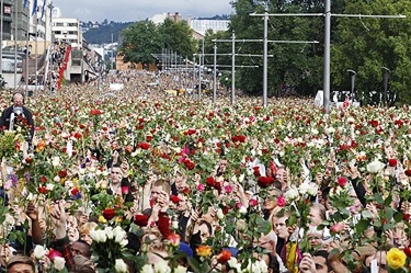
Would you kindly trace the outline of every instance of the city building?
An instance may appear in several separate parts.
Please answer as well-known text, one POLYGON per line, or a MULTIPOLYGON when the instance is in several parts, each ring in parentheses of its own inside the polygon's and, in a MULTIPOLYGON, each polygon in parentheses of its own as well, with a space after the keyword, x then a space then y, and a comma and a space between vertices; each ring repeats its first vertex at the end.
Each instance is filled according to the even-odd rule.
POLYGON ((207 30, 211 30, 214 32, 223 31, 227 31, 229 26, 230 21, 228 20, 219 20, 193 19, 189 18, 188 17, 187 22, 191 28, 192 29, 196 32, 203 35, 204 36, 207 30))
POLYGON ((173 21, 174 22, 179 22, 183 20, 183 19, 180 13, 178 12, 176 12, 173 14, 169 12, 161 14, 157 14, 150 18, 149 20, 156 24, 160 24, 164 22, 167 19, 169 19, 173 21))
POLYGON ((70 44, 72 48, 81 48, 83 39, 81 30, 80 29, 80 24, 78 19, 74 18, 52 18, 52 32, 54 38, 66 43, 70 44))
POLYGON ((13 20, 12 17, 12 6, 13 4, 11 0, 0 0, 0 2, 3 2, 3 23, 2 38, 3 42, 5 40, 11 40, 11 25, 13 20))

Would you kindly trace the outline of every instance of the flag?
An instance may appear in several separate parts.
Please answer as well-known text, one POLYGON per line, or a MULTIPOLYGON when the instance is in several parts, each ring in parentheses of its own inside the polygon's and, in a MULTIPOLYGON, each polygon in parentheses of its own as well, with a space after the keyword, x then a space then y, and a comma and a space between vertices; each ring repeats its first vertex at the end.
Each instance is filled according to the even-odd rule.
POLYGON ((37 0, 34 0, 33 4, 32 15, 31 13, 32 17, 37 11, 37 0))
POLYGON ((46 11, 46 4, 47 0, 44 0, 42 9, 41 20, 44 16, 46 11))
POLYGON ((26 8, 27 4, 27 0, 24 0, 24 2, 23 7, 26 8))

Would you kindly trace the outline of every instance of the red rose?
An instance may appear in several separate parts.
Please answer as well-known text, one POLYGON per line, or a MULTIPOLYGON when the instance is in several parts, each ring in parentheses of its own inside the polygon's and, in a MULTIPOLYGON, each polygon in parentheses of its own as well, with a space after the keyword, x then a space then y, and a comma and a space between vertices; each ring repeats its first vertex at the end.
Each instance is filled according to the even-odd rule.
POLYGON ((377 120, 372 120, 368 123, 371 124, 372 128, 373 126, 374 128, 378 126, 379 124, 377 120))
POLYGON ((171 201, 176 204, 177 203, 178 203, 182 200, 177 196, 175 195, 171 195, 170 198, 171 201))
POLYGON ((238 136, 232 136, 231 139, 233 142, 238 142, 239 140, 238 136))
POLYGON ((39 187, 38 188, 38 192, 42 194, 46 194, 47 192, 47 188, 43 186, 39 187))
POLYGON ((30 164, 32 160, 32 159, 28 157, 29 158, 25 158, 25 162, 28 164, 30 164))
POLYGON ((91 109, 90 112, 91 117, 92 116, 99 115, 103 114, 101 113, 103 112, 97 109, 91 109))
POLYGON ((255 167, 253 167, 254 173, 253 171, 254 175, 254 176, 259 177, 261 175, 260 170, 261 169, 257 166, 255 167))
POLYGON ((242 135, 240 135, 239 137, 238 135, 238 140, 239 142, 244 143, 246 139, 246 137, 242 135))
POLYGON ((338 184, 342 187, 344 187, 346 185, 347 181, 348 180, 344 177, 339 177, 337 181, 338 184))
POLYGON ((44 183, 48 182, 47 181, 47 178, 44 176, 41 177, 41 182, 44 183))
POLYGON ((411 258, 411 249, 407 247, 404 247, 403 252, 404 250, 404 252, 408 258, 411 258))
POLYGON ((274 178, 270 177, 260 176, 257 181, 259 186, 262 188, 266 188, 270 186, 270 185, 274 183, 274 178))
POLYGON ((231 258, 231 252, 230 252, 227 250, 222 250, 220 254, 217 257, 217 259, 218 263, 223 264, 227 263, 231 258))
POLYGON ((47 256, 51 261, 55 261, 53 260, 57 257, 63 257, 62 253, 51 248, 48 253, 47 256))
POLYGON ((102 213, 102 214, 105 219, 109 221, 110 220, 114 218, 115 214, 115 210, 112 208, 106 208, 102 213))
POLYGON ((403 220, 405 221, 409 221, 411 217, 411 215, 409 214, 403 214, 403 220))
POLYGON ((389 159, 388 161, 388 165, 391 167, 396 167, 397 165, 397 160, 392 158, 393 159, 389 159))
POLYGON ((77 195, 79 191, 80 190, 76 187, 77 188, 73 188, 71 191, 72 196, 73 195, 77 195))
POLYGON ((222 183, 217 182, 214 184, 214 188, 219 192, 221 192, 222 188, 222 183))
POLYGON ((215 179, 213 177, 210 177, 206 178, 206 184, 211 187, 214 187, 215 183, 215 179))
POLYGON ((189 170, 193 170, 195 168, 195 164, 189 159, 185 159, 184 162, 185 167, 189 170))
POLYGON ((187 133, 188 135, 192 135, 196 133, 196 129, 188 129, 187 133))
POLYGON ((136 215, 135 215, 134 219, 134 223, 139 226, 142 227, 143 227, 147 226, 148 222, 148 216, 143 214, 138 214, 136 215))
POLYGON ((139 148, 146 150, 150 148, 150 144, 145 142, 140 142, 138 145, 139 148))
POLYGON ((58 176, 61 178, 65 178, 67 175, 67 171, 65 170, 61 170, 58 172, 58 176))
POLYGON ((411 169, 407 169, 406 171, 405 169, 405 173, 407 176, 411 176, 411 169))

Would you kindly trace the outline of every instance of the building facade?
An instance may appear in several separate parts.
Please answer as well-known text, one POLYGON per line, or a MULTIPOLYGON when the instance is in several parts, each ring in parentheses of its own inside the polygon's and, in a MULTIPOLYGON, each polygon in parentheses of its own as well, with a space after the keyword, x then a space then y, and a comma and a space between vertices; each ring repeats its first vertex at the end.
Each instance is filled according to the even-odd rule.
POLYGON ((82 33, 80 29, 80 24, 78 19, 74 18, 52 18, 52 32, 54 38, 66 43, 70 44, 72 48, 82 48, 82 39, 83 41, 82 33))

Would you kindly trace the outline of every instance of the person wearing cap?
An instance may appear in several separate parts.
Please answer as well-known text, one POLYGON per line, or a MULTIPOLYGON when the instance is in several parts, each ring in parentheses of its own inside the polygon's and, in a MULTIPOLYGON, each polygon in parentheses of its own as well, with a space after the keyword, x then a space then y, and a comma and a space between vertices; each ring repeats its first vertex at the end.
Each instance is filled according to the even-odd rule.
POLYGON ((32 112, 28 108, 24 106, 24 95, 19 92, 15 92, 12 99, 13 105, 5 109, 2 113, 0 117, 0 130, 8 130, 12 131, 17 129, 17 126, 26 127, 28 130, 29 135, 26 137, 31 141, 34 135, 34 122, 32 112))

